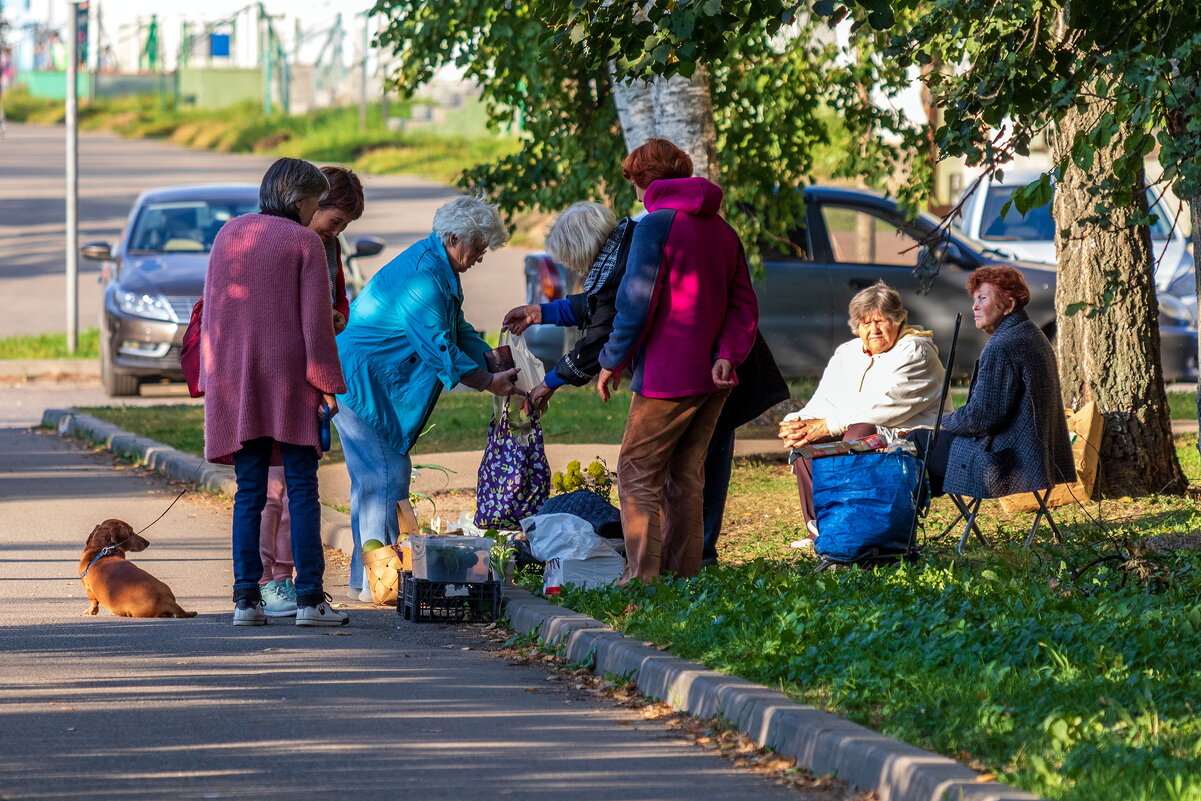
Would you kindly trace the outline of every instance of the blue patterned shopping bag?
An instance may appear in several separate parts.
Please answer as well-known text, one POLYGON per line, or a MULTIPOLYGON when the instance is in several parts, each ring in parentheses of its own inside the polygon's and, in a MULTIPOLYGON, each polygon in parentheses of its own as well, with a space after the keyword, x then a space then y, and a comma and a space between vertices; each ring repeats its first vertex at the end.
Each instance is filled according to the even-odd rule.
POLYGON ((531 421, 531 430, 528 436, 516 436, 509 422, 509 405, 507 401, 490 423, 488 440, 478 474, 477 493, 477 508, 474 521, 477 527, 515 530, 520 529, 520 519, 536 514, 548 497, 551 483, 551 472, 546 458, 542 431, 536 413, 531 421))

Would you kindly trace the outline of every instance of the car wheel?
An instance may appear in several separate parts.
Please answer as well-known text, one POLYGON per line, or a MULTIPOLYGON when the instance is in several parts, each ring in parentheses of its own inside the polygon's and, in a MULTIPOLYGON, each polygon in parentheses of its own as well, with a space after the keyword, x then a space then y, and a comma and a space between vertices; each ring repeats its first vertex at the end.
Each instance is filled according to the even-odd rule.
POLYGON ((139 392, 140 382, 137 377, 118 373, 112 364, 106 347, 102 345, 101 362, 101 373, 102 383, 107 394, 111 397, 122 397, 137 396, 139 392))

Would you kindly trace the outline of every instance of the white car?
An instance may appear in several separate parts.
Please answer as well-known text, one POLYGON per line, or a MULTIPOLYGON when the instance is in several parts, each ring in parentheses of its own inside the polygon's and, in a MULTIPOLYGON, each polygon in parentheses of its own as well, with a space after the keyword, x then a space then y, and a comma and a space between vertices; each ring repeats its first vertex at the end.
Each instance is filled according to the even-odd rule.
MULTIPOLYGON (((1038 179, 1041 173, 1033 170, 1005 172, 1004 182, 981 183, 964 201, 960 226, 965 232, 996 250, 1019 260, 1055 265, 1057 261, 1054 242, 1055 227, 1050 204, 1029 211, 1023 216, 1012 205, 1002 217, 1001 211, 1017 189, 1038 179)), ((1195 300, 1194 261, 1186 238, 1178 228, 1173 229, 1173 216, 1163 205, 1155 203, 1160 192, 1154 188, 1148 188, 1148 201, 1159 220, 1150 228, 1155 261, 1155 288, 1160 292, 1167 291, 1184 301, 1195 300)))

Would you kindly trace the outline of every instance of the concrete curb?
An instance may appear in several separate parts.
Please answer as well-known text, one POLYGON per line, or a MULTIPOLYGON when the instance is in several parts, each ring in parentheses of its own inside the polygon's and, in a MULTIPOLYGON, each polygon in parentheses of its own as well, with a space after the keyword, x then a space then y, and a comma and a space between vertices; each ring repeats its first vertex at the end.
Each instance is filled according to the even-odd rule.
POLYGON ((512 628, 517 632, 535 634, 548 643, 565 645, 565 659, 578 663, 592 660, 594 673, 629 677, 645 695, 662 700, 676 709, 703 718, 719 717, 747 736, 817 774, 832 774, 861 791, 874 791, 882 801, 1039 801, 1038 797, 989 780, 949 758, 911 746, 821 710, 794 702, 783 694, 740 678, 728 676, 630 639, 600 621, 538 598, 519 588, 505 588, 506 610, 512 628))
MULTIPOLYGON (((101 445, 114 453, 161 473, 170 478, 231 497, 237 492, 233 467, 207 463, 202 458, 181 452, 163 444, 125 431, 114 425, 70 409, 49 409, 44 412, 42 424, 54 427, 59 436, 72 436, 90 443, 101 445)), ((321 533, 324 544, 349 553, 353 543, 349 515, 322 504, 321 509, 321 533)))
MULTIPOLYGON (((796 703, 781 693, 743 679, 722 674, 631 639, 598 620, 551 603, 516 587, 505 587, 505 609, 515 632, 534 633, 546 642, 565 645, 565 657, 571 662, 593 661, 594 673, 629 677, 643 693, 700 718, 721 718, 749 737, 815 773, 834 775, 861 791, 874 791, 881 801, 1041 801, 1038 797, 989 780, 949 758, 911 746, 816 708, 796 703)), ((60 436, 71 436, 97 444, 175 479, 230 496, 237 490, 232 468, 213 464, 70 409, 46 409, 42 424, 53 426, 60 436)), ((349 553, 353 543, 348 515, 322 505, 322 543, 349 553)))
POLYGON ((0 363, 0 379, 15 380, 50 379, 58 380, 75 379, 100 380, 100 365, 98 359, 2 359, 0 363))

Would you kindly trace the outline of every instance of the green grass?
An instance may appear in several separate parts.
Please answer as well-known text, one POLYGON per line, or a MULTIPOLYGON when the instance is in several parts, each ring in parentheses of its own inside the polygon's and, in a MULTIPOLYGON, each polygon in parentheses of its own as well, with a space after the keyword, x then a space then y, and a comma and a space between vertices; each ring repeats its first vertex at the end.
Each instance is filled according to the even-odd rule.
POLYGON ((72 354, 67 353, 66 333, 19 336, 0 338, 0 359, 95 359, 99 358, 99 333, 97 328, 91 328, 79 333, 76 352, 72 354))
MULTIPOLYGON (((591 387, 562 389, 553 397, 549 411, 541 420, 547 443, 620 444, 631 396, 623 387, 607 404, 602 402, 591 387)), ((453 392, 441 394, 426 431, 413 449, 415 455, 453 451, 483 449, 492 412, 492 396, 484 393, 453 392)), ((147 407, 94 407, 85 411, 132 432, 155 439, 185 452, 201 454, 203 445, 201 435, 203 416, 202 407, 188 405, 167 405, 147 407)), ((1195 465, 1198 461, 1196 448, 1184 448, 1181 465, 1195 465)), ((8 356, 5 347, 6 340, 0 340, 0 358, 52 358, 48 356, 8 356)), ((774 438, 774 429, 768 428, 748 433, 754 437, 774 438)), ((326 458, 337 461, 342 458, 335 432, 334 448, 326 458)), ((1182 397, 1181 404, 1193 402, 1189 393, 1172 393, 1182 397)), ((963 395, 957 395, 957 404, 962 403, 963 395)))
MULTIPOLYGON (((553 396, 548 411, 540 420, 547 443, 620 443, 631 397, 628 391, 621 390, 605 404, 591 387, 561 389, 553 396)), ((430 426, 414 448, 414 453, 429 453, 462 450, 478 450, 483 448, 493 407, 491 394, 454 392, 442 394, 430 419, 430 426)))
MULTIPOLYGON (((317 162, 344 164, 366 174, 410 174, 449 184, 466 168, 516 152, 518 144, 514 137, 484 136, 476 138, 440 137, 431 132, 400 133, 389 130, 378 103, 369 106, 366 128, 360 127, 357 107, 326 108, 292 116, 279 113, 265 115, 257 104, 247 103, 223 109, 166 108, 155 94, 98 99, 80 108, 80 127, 85 130, 110 130, 129 138, 166 138, 177 144, 226 152, 253 152, 301 158, 317 162)), ((63 103, 33 98, 21 90, 4 96, 9 120, 45 124, 61 124, 64 114, 63 103)), ((409 116, 409 103, 392 101, 388 116, 403 118, 409 116)))
POLYGON ((1170 418, 1174 420, 1197 420, 1198 416, 1196 394, 1192 392, 1168 392, 1167 397, 1169 408, 1170 418))
MULTIPOLYGON (((795 482, 783 466, 744 462, 735 468, 721 550, 723 565, 691 581, 667 580, 652 586, 584 591, 564 589, 563 604, 715 669, 775 687, 797 698, 911 743, 934 750, 1048 799, 1201 800, 1201 718, 1197 713, 1201 698, 1201 551, 1152 554, 1134 566, 1157 577, 1146 581, 1108 561, 1088 568, 1092 560, 1125 551, 1144 534, 1194 533, 1201 524, 1201 505, 1188 498, 1158 497, 1057 510, 1069 543, 1053 547, 1044 535, 1030 551, 1019 547, 1032 516, 1004 514, 996 501, 986 502, 980 519, 987 536, 1001 538, 995 550, 972 545, 965 558, 953 553, 954 538, 927 545, 917 565, 814 573, 814 556, 786 547, 799 534, 795 482)), ((1181 459, 1193 482, 1201 478, 1194 439, 1178 439, 1181 459)), ((953 506, 944 498, 936 500, 926 528, 939 533, 952 516, 953 506)))
POLYGON ((811 567, 759 561, 707 571, 700 579, 668 581, 646 588, 564 592, 563 604, 618 626, 640 640, 671 644, 672 653, 769 686, 902 740, 943 753, 1041 796, 1075 801, 1201 799, 1199 701, 1201 612, 1196 603, 1198 558, 1193 554, 1165 559, 1182 578, 1156 592, 1109 566, 1094 569, 1074 581, 1071 570, 1086 563, 1083 554, 1043 549, 1036 555, 1011 548, 983 557, 957 561, 944 550, 916 567, 813 573, 811 567))
MULTIPOLYGON (((626 391, 620 391, 605 405, 591 389, 566 389, 555 394, 549 411, 542 419, 544 433, 548 442, 563 443, 620 443, 631 395, 626 391)), ((119 406, 83 407, 80 411, 111 423, 123 429, 195 455, 203 455, 203 406, 177 404, 154 406, 119 406)), ((492 394, 471 392, 443 393, 424 433, 413 450, 414 456, 440 452, 483 449, 492 413, 492 394)), ((333 446, 325 459, 340 462, 343 457, 335 428, 333 446)))

